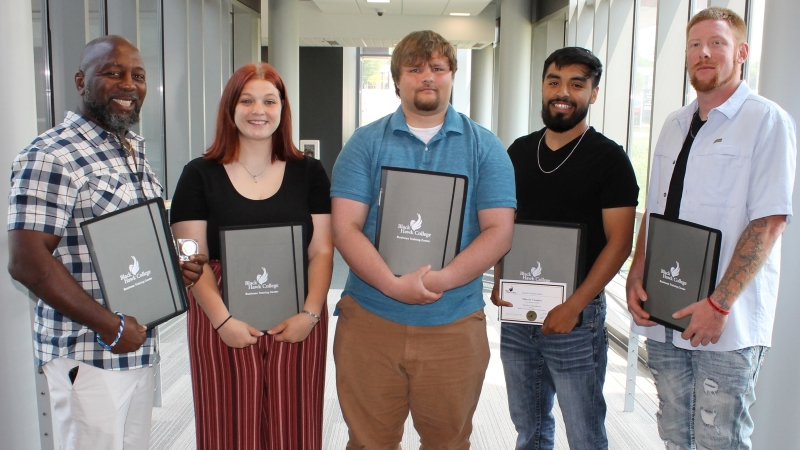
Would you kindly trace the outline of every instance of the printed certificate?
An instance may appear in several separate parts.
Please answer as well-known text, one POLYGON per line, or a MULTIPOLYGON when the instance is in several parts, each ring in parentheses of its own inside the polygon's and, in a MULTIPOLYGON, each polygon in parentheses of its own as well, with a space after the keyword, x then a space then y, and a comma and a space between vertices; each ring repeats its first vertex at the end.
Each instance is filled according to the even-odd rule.
POLYGON ((566 283, 558 283, 534 281, 525 281, 500 279, 500 296, 502 300, 512 303, 513 307, 499 307, 499 318, 501 322, 535 325, 542 325, 548 314, 555 307, 565 302, 567 287, 566 283))

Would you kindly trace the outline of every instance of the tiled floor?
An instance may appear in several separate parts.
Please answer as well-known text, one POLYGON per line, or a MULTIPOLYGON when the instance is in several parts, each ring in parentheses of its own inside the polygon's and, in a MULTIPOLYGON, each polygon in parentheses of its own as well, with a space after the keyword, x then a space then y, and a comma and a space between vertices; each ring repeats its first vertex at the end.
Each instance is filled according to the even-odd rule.
MULTIPOLYGON (((151 449, 194 449, 194 422, 184 315, 161 330, 163 407, 154 409, 151 443, 151 449)), ((637 379, 636 410, 631 413, 623 413, 626 359, 612 349, 609 353, 609 362, 604 392, 608 403, 607 429, 611 449, 655 449, 663 447, 657 435, 654 414, 657 407, 652 381, 641 370, 637 379)), ((489 450, 512 449, 516 434, 507 412, 507 401, 502 368, 499 358, 499 324, 494 318, 493 305, 487 306, 491 358, 480 402, 474 418, 473 448, 489 450)), ((347 429, 338 406, 334 381, 334 367, 331 347, 335 318, 331 318, 324 414, 323 440, 325 449, 343 449, 347 439, 347 429)), ((561 413, 556 409, 555 413, 557 420, 556 449, 568 449, 561 413)), ((404 450, 418 448, 418 438, 409 418, 403 443, 404 450)), ((332 306, 338 299, 340 290, 331 290, 328 300, 332 306)))
MULTIPOLYGON (((188 355, 186 348, 185 315, 161 327, 162 380, 163 406, 154 410, 150 448, 162 450, 194 449, 194 421, 188 355)), ((622 349, 610 349, 604 393, 608 404, 607 427, 610 449, 617 450, 639 449, 646 450, 664 448, 657 434, 654 414, 657 408, 655 389, 646 369, 640 367, 637 379, 636 406, 634 412, 624 413, 626 357, 622 349)), ((501 363, 499 358, 500 330, 495 307, 487 301, 486 315, 491 354, 491 359, 484 383, 481 399, 474 418, 474 430, 471 440, 473 449, 480 450, 512 449, 516 435, 508 413, 507 399, 501 363)), ((332 343, 336 320, 331 316, 324 406, 323 447, 327 449, 344 449, 347 439, 347 429, 339 409, 334 380, 335 368, 332 355, 332 343)), ((333 311, 335 303, 339 299, 346 274, 343 263, 339 258, 336 265, 332 286, 339 288, 329 291, 329 311, 333 311)), ((568 449, 565 431, 559 409, 555 408, 554 413, 557 421, 556 449, 568 449)), ((402 445, 406 450, 419 448, 418 437, 409 418, 402 445)))

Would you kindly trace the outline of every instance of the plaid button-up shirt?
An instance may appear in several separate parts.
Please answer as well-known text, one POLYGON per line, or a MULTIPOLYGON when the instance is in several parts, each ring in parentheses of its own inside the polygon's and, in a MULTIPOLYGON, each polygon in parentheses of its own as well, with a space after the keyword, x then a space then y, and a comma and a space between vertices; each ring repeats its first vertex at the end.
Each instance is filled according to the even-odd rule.
MULTIPOLYGON (((8 215, 8 230, 35 230, 62 237, 54 255, 69 271, 84 290, 97 301, 104 304, 101 290, 80 225, 83 221, 162 195, 162 187, 145 159, 144 139, 128 131, 126 138, 137 155, 135 160, 124 148, 117 137, 80 115, 68 111, 64 122, 39 136, 15 158, 12 168, 8 215)), ((95 332, 63 315, 39 299, 34 324, 34 341, 38 366, 58 357, 68 357, 103 369, 124 370, 152 365, 157 357, 155 330, 149 330, 144 345, 135 352, 119 355, 104 350, 95 340, 95 332)))

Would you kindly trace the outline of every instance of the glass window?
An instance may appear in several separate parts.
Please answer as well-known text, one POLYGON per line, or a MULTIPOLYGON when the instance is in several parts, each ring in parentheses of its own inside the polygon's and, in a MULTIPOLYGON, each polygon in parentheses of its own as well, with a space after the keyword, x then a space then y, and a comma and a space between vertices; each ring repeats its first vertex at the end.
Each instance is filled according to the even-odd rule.
POLYGON ((744 78, 752 90, 758 93, 759 73, 761 57, 765 9, 765 0, 748 0, 749 8, 747 20, 748 24, 748 32, 749 54, 745 66, 744 78))
POLYGON ((705 9, 709 6, 708 4, 708 0, 694 0, 692 3, 692 11, 689 17, 693 16, 702 10, 705 9))
POLYGON ((162 37, 161 20, 162 8, 160 0, 138 0, 138 20, 137 39, 133 41, 138 46, 147 71, 147 96, 142 106, 138 133, 145 137, 146 145, 147 159, 157 177, 166 188, 167 184, 166 173, 164 118, 162 46, 162 37))
POLYGON ((400 104, 400 100, 396 95, 390 69, 390 56, 362 56, 360 71, 361 76, 359 97, 360 103, 359 126, 363 126, 395 111, 400 104))
MULTIPOLYGON (((691 85, 689 78, 688 71, 685 75, 685 82, 686 90, 684 104, 688 104, 695 100, 697 96, 695 89, 691 85)), ((690 18, 699 12, 708 7, 708 0, 694 0, 692 3, 690 18)))
POLYGON ((44 52, 45 47, 43 29, 43 19, 46 15, 41 0, 31 0, 32 10, 32 30, 33 34, 35 79, 37 122, 37 130, 40 134, 53 126, 51 89, 49 64, 46 64, 46 58, 44 52))
POLYGON ((37 114, 41 120, 39 125, 46 129, 63 120, 66 112, 76 109, 78 101, 78 94, 73 81, 85 44, 98 37, 104 35, 105 24, 101 13, 103 0, 59 0, 35 2, 32 3, 34 15, 34 29, 39 28, 38 37, 34 36, 35 44, 49 44, 48 52, 42 51, 35 53, 39 60, 35 64, 38 73, 42 74, 42 78, 37 85, 37 92, 45 97, 37 100, 37 105, 50 106, 52 112, 39 111, 37 114), (46 23, 47 34, 42 34, 42 27, 46 23), (36 26, 37 15, 40 22, 36 26))
POLYGON ((637 6, 636 25, 634 43, 634 55, 628 145, 629 153, 640 188, 639 195, 639 208, 643 209, 645 205, 651 133, 650 129, 651 121, 653 82, 655 51, 657 4, 656 0, 637 0, 637 6))
MULTIPOLYGON (((764 18, 765 0, 748 0, 748 8, 747 17, 744 17, 747 23, 748 33, 747 39, 749 46, 749 53, 743 69, 743 78, 751 89, 757 94, 758 90, 759 73, 762 45, 764 18)), ((685 104, 692 102, 697 97, 696 90, 691 86, 687 73, 686 78, 686 93, 685 104)), ((708 6, 708 0, 694 0, 692 16, 708 6)))

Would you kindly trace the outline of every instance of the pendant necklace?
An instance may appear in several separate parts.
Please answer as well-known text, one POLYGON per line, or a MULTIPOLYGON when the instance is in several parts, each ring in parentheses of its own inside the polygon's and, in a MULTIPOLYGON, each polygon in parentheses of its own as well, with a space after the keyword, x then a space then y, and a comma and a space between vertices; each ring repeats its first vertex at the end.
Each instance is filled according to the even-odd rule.
POLYGON ((238 162, 244 169, 253 179, 254 183, 257 183, 257 178, 264 174, 264 173, 267 169, 268 166, 264 166, 266 167, 259 173, 255 175, 249 171, 245 165, 240 162, 242 161, 237 160, 237 164, 238 162))
POLYGON ((587 126, 576 144, 566 158, 554 169, 550 171, 546 171, 542 168, 540 160, 540 149, 541 143, 544 138, 546 134, 547 129, 543 134, 537 146, 537 162, 540 169, 544 174, 549 174, 554 172, 560 168, 570 157, 575 151, 582 140, 586 132, 588 131, 589 127, 587 126))

